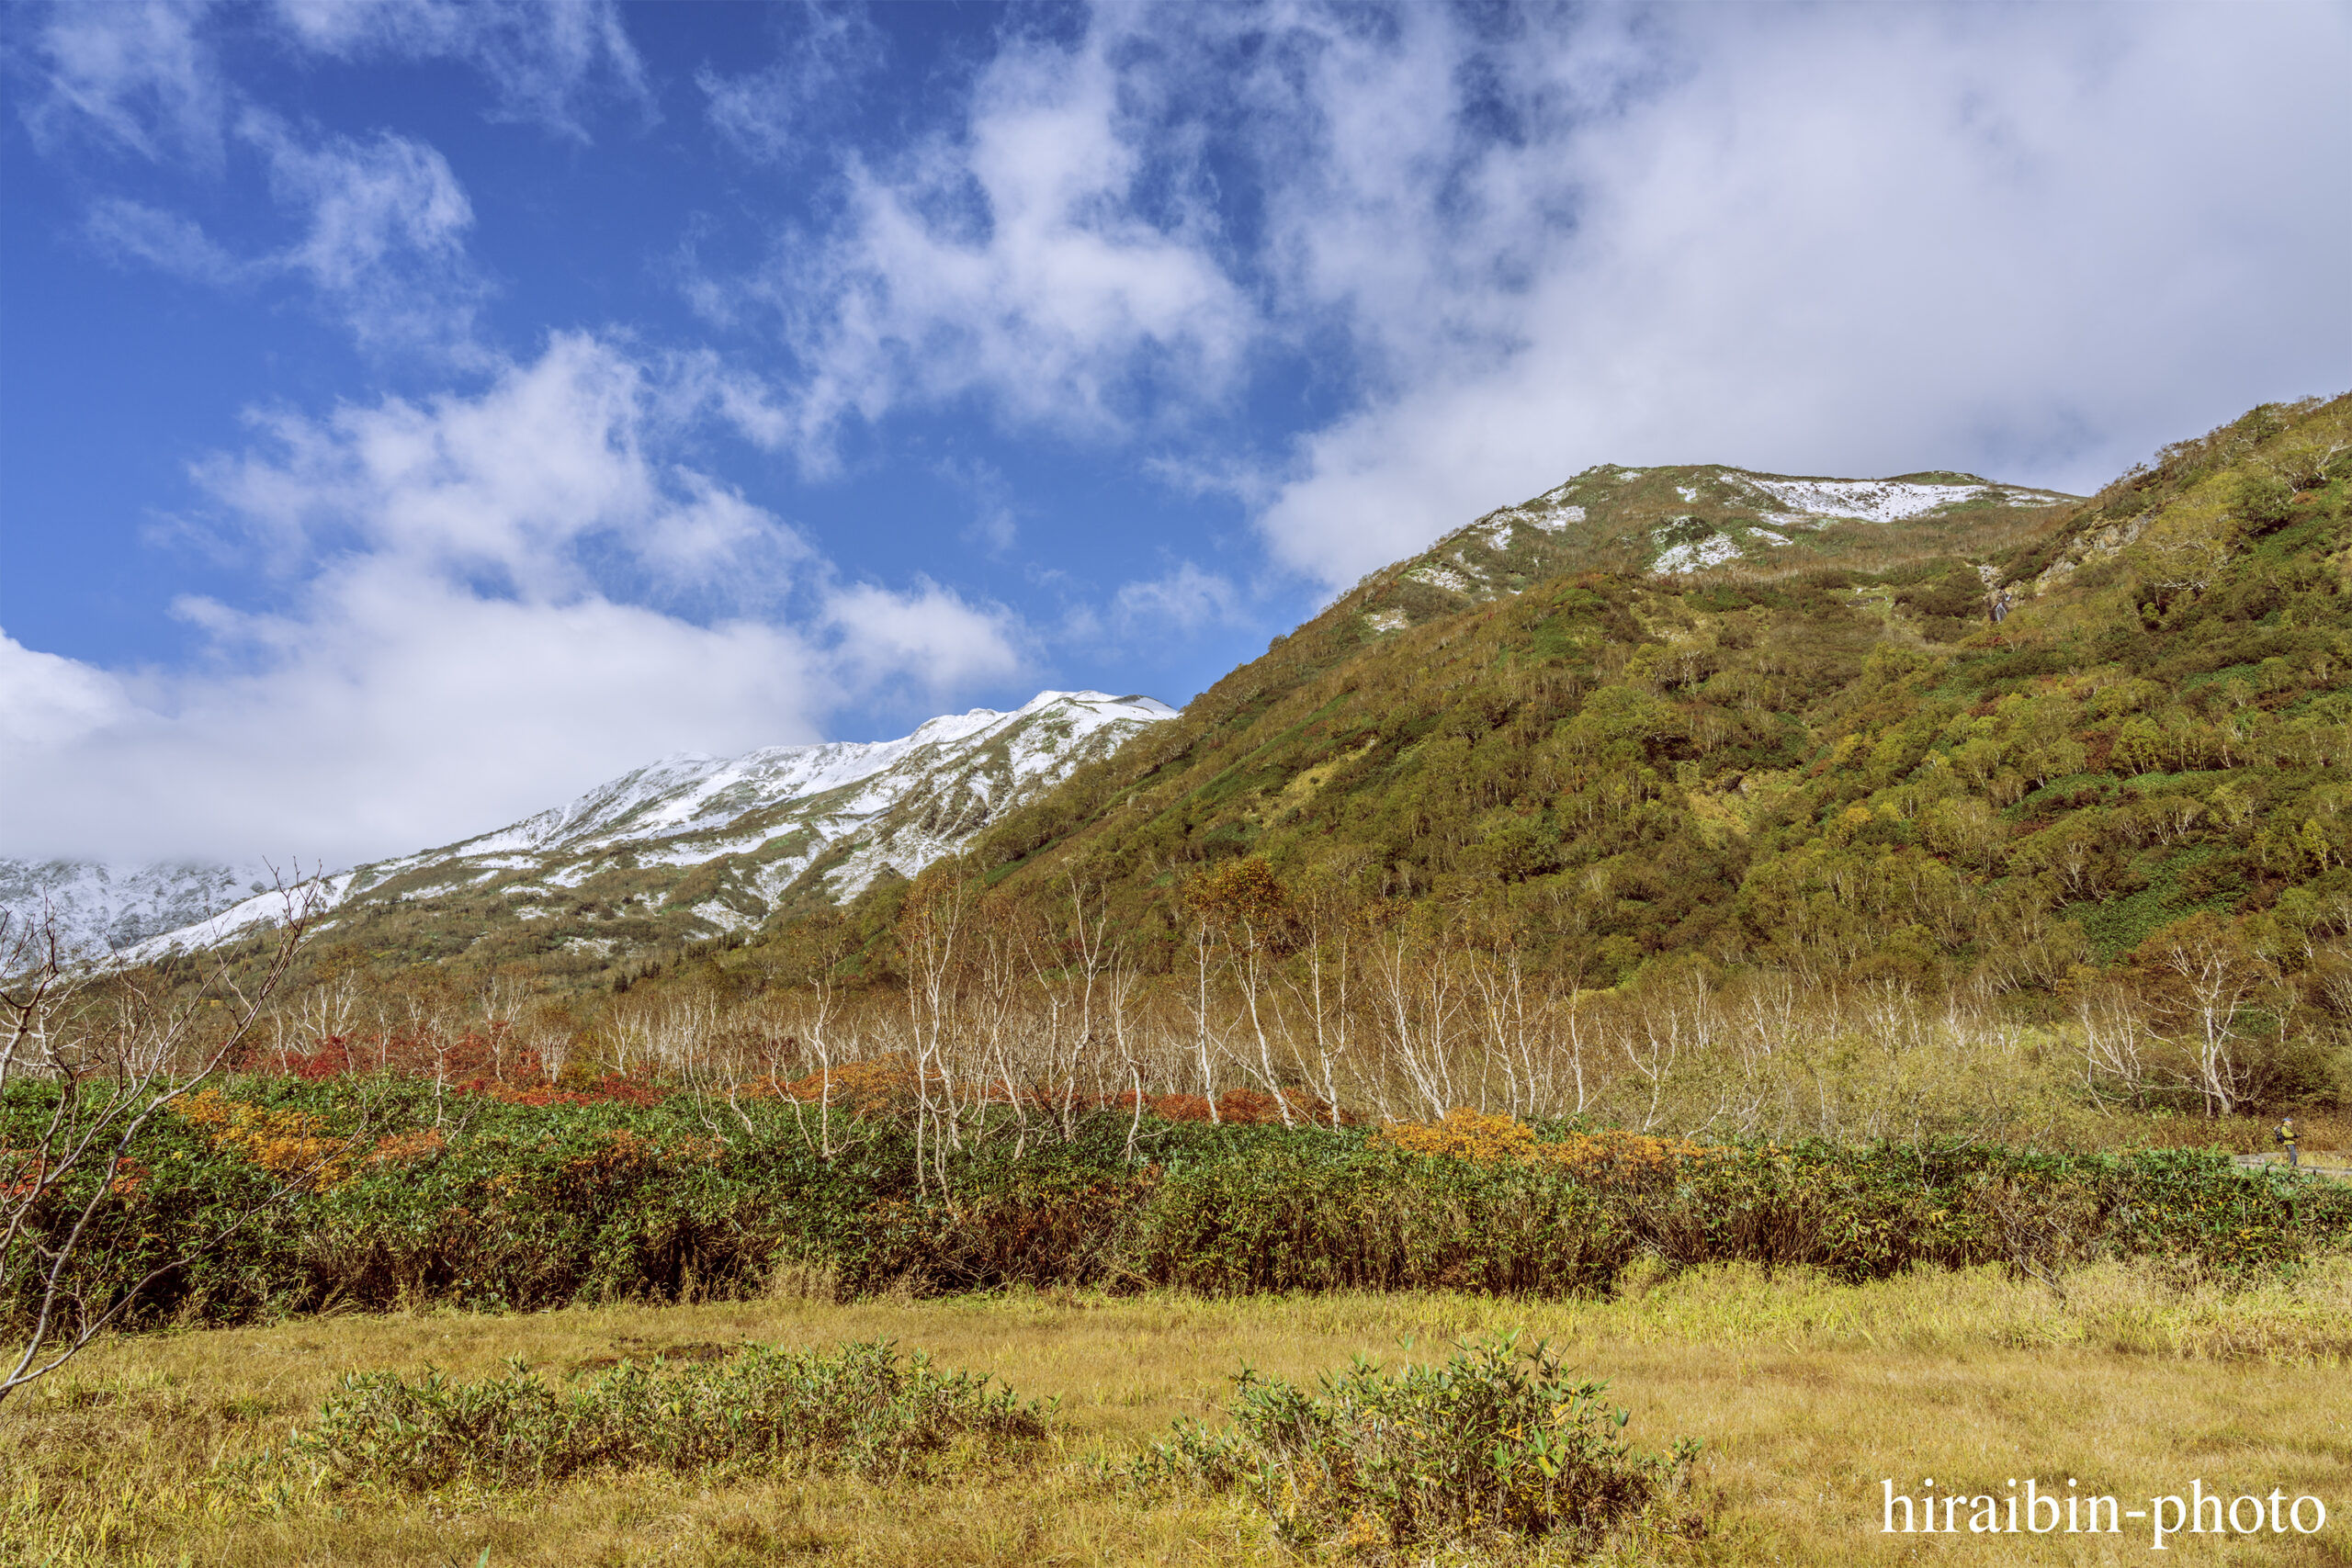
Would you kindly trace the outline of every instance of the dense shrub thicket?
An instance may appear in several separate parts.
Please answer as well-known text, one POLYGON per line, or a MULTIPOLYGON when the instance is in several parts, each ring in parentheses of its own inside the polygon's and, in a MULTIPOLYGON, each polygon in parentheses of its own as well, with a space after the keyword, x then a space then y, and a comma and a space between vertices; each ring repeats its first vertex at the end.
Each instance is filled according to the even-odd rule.
MULTIPOLYGON (((587 1301, 734 1297, 769 1289, 781 1272, 845 1292, 957 1292, 1017 1284, 1255 1292, 1443 1288, 1534 1295, 1602 1292, 1639 1255, 1679 1267, 1728 1259, 1813 1267, 1855 1280, 1923 1266, 2000 1263, 2036 1271, 2100 1257, 2154 1257, 2209 1273, 2243 1274, 2283 1267, 2352 1240, 2352 1189, 2279 1174, 2240 1172, 2220 1155, 2181 1150, 2059 1156, 1977 1145, 1698 1144, 1459 1114, 1438 1128, 1298 1128, 1175 1123, 1101 1111, 1078 1116, 1066 1142, 973 1142, 919 1177, 911 1132, 888 1111, 830 1118, 830 1156, 819 1149, 813 1111, 785 1100, 712 1101, 685 1093, 532 1105, 396 1079, 234 1078, 163 1123, 141 1166, 119 1180, 81 1249, 76 1285, 94 1297, 141 1276, 261 1203, 259 1214, 146 1290, 131 1322, 231 1322, 285 1313, 422 1304, 527 1310, 587 1301)), ((0 1106, 0 1142, 26 1143, 44 1097, 26 1088, 0 1106)), ((36 1232, 65 1224, 63 1207, 30 1215, 36 1232)))

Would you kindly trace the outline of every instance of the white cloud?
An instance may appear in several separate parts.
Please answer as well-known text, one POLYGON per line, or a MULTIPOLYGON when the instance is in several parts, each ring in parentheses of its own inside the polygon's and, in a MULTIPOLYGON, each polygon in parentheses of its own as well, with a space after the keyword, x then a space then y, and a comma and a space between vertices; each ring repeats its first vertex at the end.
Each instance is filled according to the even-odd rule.
POLYGON ((558 802, 590 784, 670 750, 732 751, 816 738, 840 705, 886 694, 939 701, 1022 670, 1023 635, 1014 616, 922 580, 904 589, 836 582, 794 531, 708 476, 665 460, 664 400, 646 368, 595 339, 558 337, 537 362, 509 367, 481 395, 344 407, 319 420, 269 420, 257 449, 207 464, 198 476, 287 588, 266 610, 187 598, 175 608, 202 636, 203 656, 184 669, 117 673, 0 641, 0 790, 14 852, 356 858, 443 842, 558 802), (721 610, 696 615, 670 602, 681 596, 721 610))
POLYGON ((1872 475, 1948 466, 2077 489, 2093 487, 2162 440, 2194 432, 2256 401, 2339 387, 2352 317, 2340 279, 2352 261, 2352 208, 2307 197, 2335 183, 2352 118, 2331 79, 2352 47, 2344 10, 2271 6, 2227 10, 1684 10, 1658 14, 1668 34, 1634 50, 1623 34, 1553 15, 1486 62, 1518 137, 1465 140, 1463 80, 1350 59, 1306 93, 1329 134, 1277 203, 1297 307, 1341 312, 1368 377, 1357 408, 1301 441, 1295 472, 1260 520, 1275 558, 1336 589, 1496 503, 1522 498, 1595 461, 1726 461, 1790 471, 1872 475))
POLYGON ((118 679, 74 660, 26 648, 0 631, 0 738, 32 748, 69 743, 121 719, 130 710, 130 703, 118 679))
POLYGON ((263 421, 269 446, 203 464, 198 476, 245 526, 264 533, 281 560, 289 550, 304 562, 346 548, 412 561, 438 573, 495 581, 503 592, 545 599, 588 587, 579 545, 606 536, 637 556, 649 551, 676 498, 664 493, 660 468, 644 452, 648 394, 643 367, 592 336, 560 333, 535 363, 512 367, 478 397, 447 394, 418 404, 393 397, 374 404, 346 405, 319 421, 280 415, 263 421))
POLYGON ((868 583, 838 588, 826 596, 824 623, 841 634, 840 665, 852 681, 865 687, 906 686, 936 703, 953 691, 1007 680, 1018 674, 1025 662, 1023 634, 1016 618, 1001 608, 973 604, 954 591, 920 577, 910 592, 899 592, 868 583))
POLYGON ((274 265, 304 276, 327 305, 345 319, 363 348, 432 348, 467 357, 480 355, 471 345, 474 317, 484 289, 465 252, 465 235, 474 223, 471 206, 443 155, 431 146, 385 131, 367 142, 338 137, 308 143, 270 116, 248 115, 243 131, 267 159, 273 193, 280 204, 302 214, 307 231, 274 265))
POLYGON ((878 164, 854 159, 844 172, 846 217, 821 245, 786 247, 767 277, 752 285, 778 307, 802 366, 796 439, 814 466, 822 467, 833 427, 846 416, 877 419, 900 404, 939 405, 978 394, 1005 423, 1093 436, 1128 430, 1147 402, 1181 407, 1225 399, 1237 385, 1254 323, 1250 301, 1216 262, 1206 213, 1184 203, 1145 210, 1165 175, 1148 127, 1122 116, 1119 74, 1097 35, 1074 47, 1010 39, 978 77, 961 135, 926 141, 903 157, 878 164))

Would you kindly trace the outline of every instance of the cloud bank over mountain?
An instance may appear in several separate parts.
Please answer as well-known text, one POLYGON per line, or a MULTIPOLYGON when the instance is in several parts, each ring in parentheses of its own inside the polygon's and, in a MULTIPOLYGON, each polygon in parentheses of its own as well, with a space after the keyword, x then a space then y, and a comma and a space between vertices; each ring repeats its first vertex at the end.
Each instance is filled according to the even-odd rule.
POLYGON ((152 0, 13 7, 0 31, 17 113, 1 141, 16 218, 0 242, 11 288, 51 308, 13 330, 0 394, 12 568, 0 590, 0 768, 9 852, 366 857, 497 818, 676 748, 718 752, 895 728, 969 699, 1011 704, 1045 682, 1187 695, 1362 574, 1597 462, 1704 462, 1863 477, 1943 467, 2075 491, 2254 401, 2340 389, 2352 372, 2352 216, 2339 200, 2352 13, 2333 5, 2221 8, 1170 6, 1018 10, 634 7, 608 4, 152 0))
POLYGON ((386 843, 436 843, 498 814, 537 808, 551 777, 589 781, 672 750, 751 748, 813 739, 839 705, 897 682, 932 701, 1022 668, 1021 631, 1008 613, 925 581, 903 590, 838 581, 800 534, 708 476, 654 457, 666 415, 647 367, 593 337, 560 336, 534 362, 510 367, 479 396, 342 407, 322 419, 273 419, 255 447, 201 465, 215 540, 277 588, 267 609, 187 595, 173 609, 203 637, 204 657, 186 669, 115 671, 0 644, 0 778, 20 853, 74 853, 96 841, 117 853, 356 857, 386 843))
POLYGON ((1878 473, 1950 465, 2082 491, 2145 455, 2151 431, 2184 428, 2264 397, 2327 390, 2345 376, 2352 310, 2332 282, 2352 250, 2345 205, 2304 198, 2352 128, 2331 78, 2352 47, 2342 9, 1997 11, 1913 7, 1514 11, 1475 25, 1431 6, 1368 14, 1303 7, 1242 12, 1176 7, 1100 11, 1075 39, 1012 38, 978 74, 958 122, 887 162, 855 161, 840 220, 820 243, 786 245, 744 291, 775 305, 800 357, 790 426, 814 463, 841 419, 982 394, 1004 423, 1176 446, 1267 357, 1298 356, 1342 383, 1331 417, 1245 443, 1223 483, 1250 502, 1272 561, 1332 588, 1428 542, 1434 524, 1525 495, 1592 460, 1737 462, 1798 471, 1878 473))

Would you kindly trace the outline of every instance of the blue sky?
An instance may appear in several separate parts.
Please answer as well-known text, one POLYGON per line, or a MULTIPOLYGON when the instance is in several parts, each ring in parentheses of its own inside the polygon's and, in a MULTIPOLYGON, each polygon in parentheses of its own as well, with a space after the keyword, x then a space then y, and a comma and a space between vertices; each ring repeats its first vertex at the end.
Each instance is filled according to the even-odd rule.
POLYGON ((0 9, 11 108, 0 147, 0 853, 350 858, 406 851, 502 822, 663 752, 899 734, 929 714, 1081 685, 1183 701, 1366 571, 1596 462, 1724 461, 1787 472, 1874 475, 1944 467, 2080 491, 2256 401, 2339 390, 2352 378, 2350 12, 2344 6, 1806 7, 613 6, 518 0, 161 1, 0 9))

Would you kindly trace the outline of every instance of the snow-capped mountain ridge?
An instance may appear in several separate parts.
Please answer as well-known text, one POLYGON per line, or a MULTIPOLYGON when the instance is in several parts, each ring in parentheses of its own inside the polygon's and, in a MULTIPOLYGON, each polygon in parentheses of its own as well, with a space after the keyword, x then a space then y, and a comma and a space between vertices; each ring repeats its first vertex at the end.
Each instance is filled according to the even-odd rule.
POLYGON ((189 924, 268 888, 277 879, 269 866, 166 862, 124 867, 86 861, 32 862, 0 858, 0 913, 7 917, 11 936, 26 927, 52 919, 62 942, 73 952, 102 952, 127 947, 189 924))
MULTIPOLYGON (((329 913, 328 929, 390 909, 492 896, 491 924, 547 918, 548 904, 610 886, 612 897, 659 910, 663 935, 703 934, 756 924, 786 895, 846 899, 888 871, 908 876, 960 845, 1001 813, 1176 710, 1151 698, 1086 692, 1044 692, 1012 713, 982 708, 934 718, 897 739, 766 748, 732 758, 675 753, 603 783, 569 802, 469 839, 315 878, 303 888, 329 913)), ((215 944, 281 914, 281 895, 229 868, 187 868, 214 897, 170 906, 176 919, 126 917, 112 906, 77 919, 73 934, 85 949, 124 948, 133 959, 215 944)), ((102 866, 18 868, 0 861, 0 886, 16 913, 40 918, 38 871, 55 886, 109 886, 125 874, 102 866)))
POLYGON ((1814 564, 1863 565, 1874 555, 1975 546, 2080 498, 1945 470, 1872 479, 1771 474, 1713 464, 1640 468, 1603 464, 1592 468, 1526 502, 1497 509, 1445 535, 1425 552, 1373 574, 1350 596, 1368 632, 1384 635, 1476 603, 1519 592, 1544 578, 1591 570, 1676 575, 1742 567, 1770 571, 1814 564))
MULTIPOLYGON (((1144 724, 1173 716, 1174 710, 1147 696, 1112 697, 1092 692, 1045 692, 1012 713, 981 708, 929 720, 908 737, 876 742, 830 742, 762 749, 729 760, 681 752, 605 782, 567 804, 470 840, 360 869, 381 879, 457 858, 483 863, 499 855, 589 854, 628 842, 650 844, 683 834, 718 834, 747 817, 795 801, 813 801, 861 784, 870 787, 832 806, 824 819, 863 819, 896 802, 918 781, 972 749, 1045 714, 1065 716, 1077 739, 1115 726, 1121 738, 1144 724)), ((1030 747, 1031 775, 1049 770, 1054 751, 1030 747)))

